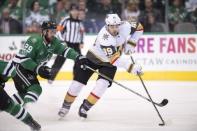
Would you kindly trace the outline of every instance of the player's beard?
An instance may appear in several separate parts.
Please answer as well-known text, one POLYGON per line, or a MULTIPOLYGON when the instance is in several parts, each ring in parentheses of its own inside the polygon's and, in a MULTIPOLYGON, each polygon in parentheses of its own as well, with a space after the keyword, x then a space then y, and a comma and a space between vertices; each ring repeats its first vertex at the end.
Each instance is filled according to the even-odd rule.
POLYGON ((118 35, 118 31, 113 30, 115 31, 110 31, 108 28, 108 32, 113 36, 117 36, 118 35))
POLYGON ((46 39, 47 43, 50 43, 54 37, 54 36, 49 37, 48 33, 46 33, 45 37, 45 41, 46 39))
POLYGON ((111 33, 112 36, 117 36, 118 34, 118 32, 116 31, 112 32, 111 33))

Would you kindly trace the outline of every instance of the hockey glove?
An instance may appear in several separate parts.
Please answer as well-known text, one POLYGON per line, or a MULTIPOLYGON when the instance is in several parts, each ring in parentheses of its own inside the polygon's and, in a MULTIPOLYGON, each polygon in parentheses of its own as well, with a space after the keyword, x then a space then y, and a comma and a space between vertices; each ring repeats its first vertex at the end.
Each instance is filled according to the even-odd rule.
POLYGON ((5 82, 8 80, 3 79, 7 77, 3 75, 0 75, 0 88, 4 88, 5 84, 5 82))
POLYGON ((50 79, 52 76, 51 72, 51 68, 47 67, 49 66, 45 66, 41 65, 43 66, 38 66, 36 69, 36 73, 39 75, 41 75, 39 76, 45 79, 50 79))
POLYGON ((6 83, 0 83, 0 88, 4 88, 5 84, 6 83))
POLYGON ((142 67, 139 65, 134 64, 131 72, 135 75, 143 75, 142 67))
POLYGON ((78 55, 75 61, 76 66, 80 66, 83 70, 86 70, 86 65, 88 64, 88 60, 85 56, 81 55, 78 55))

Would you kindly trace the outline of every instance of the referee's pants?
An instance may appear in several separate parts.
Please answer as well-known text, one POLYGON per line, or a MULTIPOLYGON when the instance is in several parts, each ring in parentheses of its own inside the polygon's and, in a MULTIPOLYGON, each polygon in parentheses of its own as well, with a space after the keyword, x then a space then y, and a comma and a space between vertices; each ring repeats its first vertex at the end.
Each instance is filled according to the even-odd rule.
MULTIPOLYGON (((57 55, 57 56, 52 66, 51 72, 52 76, 50 79, 50 80, 54 80, 61 68, 66 60, 67 59, 62 56, 57 55)), ((79 43, 72 43, 66 42, 68 47, 75 49, 74 50, 80 54, 81 54, 80 45, 79 43)))

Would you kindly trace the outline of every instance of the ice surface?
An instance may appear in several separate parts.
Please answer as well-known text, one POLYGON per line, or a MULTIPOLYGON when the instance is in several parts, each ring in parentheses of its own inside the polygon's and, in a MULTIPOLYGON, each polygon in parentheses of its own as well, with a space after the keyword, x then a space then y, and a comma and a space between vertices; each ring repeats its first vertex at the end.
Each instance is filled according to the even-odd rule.
MULTIPOLYGON (((93 87, 95 83, 94 81, 90 81, 86 87, 84 87, 78 98, 76 100, 72 107, 70 112, 63 120, 59 120, 57 113, 61 105, 68 87, 71 82, 69 81, 56 81, 50 86, 46 81, 42 81, 41 84, 43 88, 43 92, 39 99, 37 103, 33 104, 29 111, 32 115, 42 126, 42 131, 197 131, 197 82, 189 82, 159 81, 146 81, 145 83, 153 99, 157 102, 161 102, 163 98, 167 98, 170 102, 164 107, 158 107, 161 114, 166 122, 167 125, 163 127, 158 126, 160 120, 151 104, 145 100, 126 90, 114 84, 107 91, 102 98, 88 113, 88 120, 82 120, 77 116, 78 109, 84 98, 86 98, 89 93, 93 87)), ((29 129, 26 125, 22 124, 22 123, 6 113, 2 112, 0 114, 0 131, 28 131, 29 129)), ((146 94, 140 82, 141 81, 118 81, 121 83, 142 94, 146 96, 146 94)), ((13 94, 15 90, 13 83, 10 82, 6 84, 6 90, 9 94, 13 94)))

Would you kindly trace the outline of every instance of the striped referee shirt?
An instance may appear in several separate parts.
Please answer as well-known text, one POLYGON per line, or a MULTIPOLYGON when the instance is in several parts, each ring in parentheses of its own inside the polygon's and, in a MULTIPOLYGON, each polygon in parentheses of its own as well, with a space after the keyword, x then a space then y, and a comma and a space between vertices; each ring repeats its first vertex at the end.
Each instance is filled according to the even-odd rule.
POLYGON ((84 31, 84 27, 81 20, 75 19, 74 19, 70 16, 69 16, 65 17, 65 18, 61 20, 60 24, 59 24, 57 29, 58 31, 56 35, 60 40, 71 43, 83 43, 84 31))

